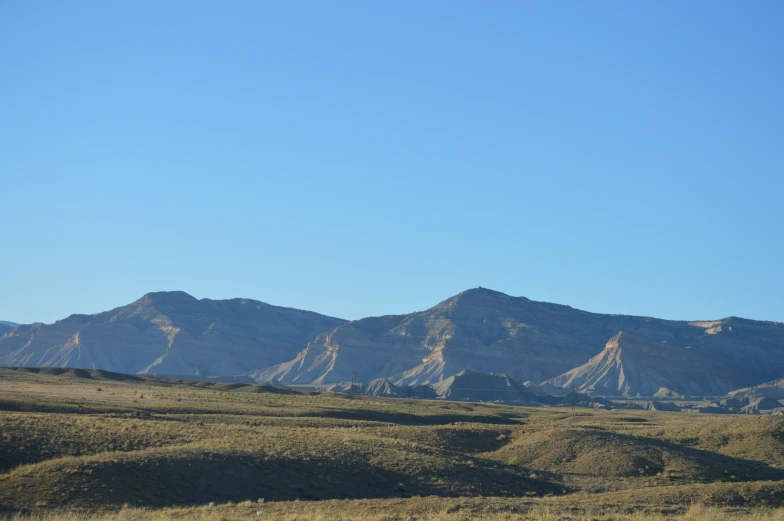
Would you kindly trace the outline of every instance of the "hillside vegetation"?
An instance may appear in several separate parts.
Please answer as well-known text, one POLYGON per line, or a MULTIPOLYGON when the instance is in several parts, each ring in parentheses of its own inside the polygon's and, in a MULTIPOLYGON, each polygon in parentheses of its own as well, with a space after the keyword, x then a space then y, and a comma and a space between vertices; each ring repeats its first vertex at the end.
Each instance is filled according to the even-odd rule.
POLYGON ((722 416, 659 412, 517 407, 475 403, 401 399, 306 392, 235 383, 199 382, 81 370, 0 369, 0 514, 21 519, 152 519, 165 518, 240 519, 258 515, 273 519, 458 519, 480 516, 501 519, 602 519, 610 515, 667 516, 702 519, 741 514, 779 520, 784 502, 784 419, 773 416, 722 416))

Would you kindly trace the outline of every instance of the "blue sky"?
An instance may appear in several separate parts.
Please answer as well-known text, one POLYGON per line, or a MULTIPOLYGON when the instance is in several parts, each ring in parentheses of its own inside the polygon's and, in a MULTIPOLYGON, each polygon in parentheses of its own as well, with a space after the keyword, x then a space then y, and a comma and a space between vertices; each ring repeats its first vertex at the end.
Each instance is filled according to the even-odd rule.
POLYGON ((689 319, 737 316, 784 321, 784 30, 784 4, 777 2, 470 2, 466 1, 398 2, 193 2, 30 2, 11 0, 0 5, 0 220, 3 237, 0 259, 0 320, 50 322, 76 312, 93 313, 128 303, 149 291, 175 289, 210 298, 246 297, 348 318, 422 310, 464 289, 479 286, 594 311, 689 319))

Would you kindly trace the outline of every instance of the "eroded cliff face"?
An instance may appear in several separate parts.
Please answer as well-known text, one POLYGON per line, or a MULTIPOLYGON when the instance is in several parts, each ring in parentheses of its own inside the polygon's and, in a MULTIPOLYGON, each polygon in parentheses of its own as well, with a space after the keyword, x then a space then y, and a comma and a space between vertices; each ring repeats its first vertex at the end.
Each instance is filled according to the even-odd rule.
POLYGON ((375 317, 347 323, 321 335, 293 360, 254 374, 257 380, 300 384, 350 381, 352 371, 359 372, 364 381, 385 377, 395 385, 425 385, 437 383, 464 370, 506 374, 518 381, 546 382, 546 387, 573 387, 620 396, 696 394, 714 395, 723 394, 748 382, 763 381, 784 373, 784 329, 781 324, 731 318, 705 322, 668 321, 644 317, 594 314, 555 304, 544 303, 480 288, 461 293, 423 312, 397 316, 375 317))
POLYGON ((250 375, 255 381, 308 385, 350 382, 354 371, 364 383, 383 377, 395 386, 434 385, 463 371, 505 374, 516 381, 543 384, 543 389, 578 389, 583 392, 622 396, 712 396, 784 377, 784 327, 779 323, 730 318, 703 322, 670 321, 644 317, 596 314, 479 288, 456 295, 424 311, 403 315, 372 317, 350 322, 300 310, 282 308, 247 299, 198 300, 182 292, 152 293, 129 305, 95 315, 74 315, 51 325, 36 324, 18 327, 0 336, 0 365, 97 368, 120 372, 171 375, 250 375))
POLYGON ((753 378, 753 375, 740 375, 725 362, 706 355, 704 348, 674 346, 662 342, 656 343, 626 332, 620 332, 608 341, 603 351, 584 364, 544 383, 548 385, 608 396, 614 395, 627 397, 644 396, 660 397, 674 395, 703 396, 714 396, 723 395, 736 387, 734 381, 743 378, 753 378))
POLYGON ((763 383, 755 386, 738 389, 730 393, 729 396, 732 397, 760 398, 765 397, 777 400, 784 400, 784 378, 780 378, 772 381, 763 383))

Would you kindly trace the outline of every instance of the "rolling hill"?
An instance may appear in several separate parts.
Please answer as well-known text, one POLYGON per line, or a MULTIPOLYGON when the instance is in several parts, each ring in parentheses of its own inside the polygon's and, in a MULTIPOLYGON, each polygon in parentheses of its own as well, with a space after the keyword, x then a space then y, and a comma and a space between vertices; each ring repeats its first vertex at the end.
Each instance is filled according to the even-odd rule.
MULTIPOLYGON (((0 368, 0 519, 55 521, 199 519, 203 521, 245 519, 397 519, 440 520, 463 519, 524 520, 633 519, 638 521, 732 519, 751 508, 760 514, 784 505, 784 424, 779 417, 718 416, 637 410, 618 411, 511 406, 432 400, 391 399, 374 396, 350 396, 249 385, 176 380, 147 375, 126 375, 96 370, 57 368, 0 368), (680 507, 694 504, 730 507, 726 518, 717 515, 673 517, 680 507), (540 505, 529 518, 514 515, 540 505)), ((507 388, 502 377, 466 373, 444 384, 456 391, 462 386, 507 388)), ((753 516, 754 521, 776 521, 782 517, 753 516)))

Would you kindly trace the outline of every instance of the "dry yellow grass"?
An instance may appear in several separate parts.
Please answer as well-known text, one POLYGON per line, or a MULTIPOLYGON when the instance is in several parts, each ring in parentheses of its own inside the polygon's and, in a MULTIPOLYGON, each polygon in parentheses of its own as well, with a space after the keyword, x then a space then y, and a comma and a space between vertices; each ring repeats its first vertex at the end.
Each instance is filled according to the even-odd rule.
POLYGON ((20 519, 236 519, 261 516, 266 519, 658 519, 662 516, 696 520, 741 515, 750 519, 781 520, 784 503, 784 419, 769 417, 733 417, 638 411, 605 411, 538 408, 275 392, 257 388, 169 382, 165 380, 114 381, 0 370, 0 513, 20 519), (687 504, 703 504, 686 511, 687 504))
POLYGON ((751 511, 729 510, 695 504, 678 513, 633 512, 629 513, 607 512, 577 508, 565 508, 549 505, 534 505, 522 512, 482 512, 475 509, 461 509, 459 501, 447 506, 441 504, 430 508, 417 505, 415 509, 406 504, 360 501, 343 502, 337 505, 332 502, 304 502, 277 504, 264 504, 248 501, 238 505, 209 507, 164 509, 156 510, 133 508, 124 508, 116 512, 102 513, 69 512, 65 511, 28 514, 17 514, 7 517, 7 521, 163 521, 187 519, 199 521, 237 521, 252 518, 282 521, 391 521, 396 520, 419 521, 463 521, 481 519, 492 521, 671 521, 784 521, 784 509, 759 509, 751 511))

